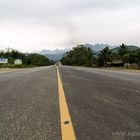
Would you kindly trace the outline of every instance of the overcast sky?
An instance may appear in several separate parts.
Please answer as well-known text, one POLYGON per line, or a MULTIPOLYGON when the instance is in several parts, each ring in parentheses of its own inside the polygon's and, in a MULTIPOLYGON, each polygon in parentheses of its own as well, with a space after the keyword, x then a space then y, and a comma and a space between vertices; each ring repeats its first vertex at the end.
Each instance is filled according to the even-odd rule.
POLYGON ((89 43, 97 44, 95 43, 107 43, 113 45, 118 45, 122 43, 129 44, 140 45, 140 0, 50 0, 52 1, 46 0, 0 0, 0 49, 4 49, 9 47, 20 50, 25 52, 29 51, 30 52, 45 49, 50 49, 52 50, 57 48, 59 49, 73 47, 78 44, 89 43))

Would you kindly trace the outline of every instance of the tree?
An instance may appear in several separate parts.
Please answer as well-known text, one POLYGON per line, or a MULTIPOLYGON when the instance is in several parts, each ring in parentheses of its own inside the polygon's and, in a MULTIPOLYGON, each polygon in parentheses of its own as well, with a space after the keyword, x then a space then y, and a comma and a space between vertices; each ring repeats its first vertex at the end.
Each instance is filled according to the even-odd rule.
POLYGON ((0 51, 0 57, 3 57, 8 58, 8 63, 12 65, 14 64, 14 60, 17 59, 21 59, 24 65, 28 65, 41 66, 45 66, 49 65, 54 64, 54 62, 49 60, 49 59, 42 55, 36 54, 31 54, 25 55, 25 54, 13 49, 9 48, 7 49, 5 50, 7 51, 0 51))
POLYGON ((129 53, 129 62, 132 66, 133 68, 133 64, 136 63, 136 57, 137 57, 135 53, 129 53))
POLYGON ((89 48, 87 48, 83 45, 79 45, 75 47, 71 50, 72 51, 67 52, 65 56, 61 59, 61 63, 65 65, 70 65, 85 66, 93 66, 94 60, 94 58, 92 50, 89 48))
POLYGON ((4 50, 0 51, 0 57, 4 57, 4 51, 2 51, 4 50))
POLYGON ((45 66, 50 65, 50 63, 49 59, 42 55, 36 54, 30 54, 26 56, 26 57, 25 63, 28 65, 41 66, 45 66))
POLYGON ((25 54, 11 48, 7 48, 5 52, 3 51, 0 52, 0 57, 12 58, 17 59, 25 59, 25 54))
POLYGON ((103 49, 99 55, 98 60, 97 60, 100 66, 107 66, 109 62, 110 64, 113 60, 113 54, 111 50, 107 47, 103 49))
POLYGON ((124 64, 124 56, 129 52, 126 45, 122 44, 123 45, 120 45, 119 53, 118 53, 120 57, 120 58, 124 64))
POLYGON ((137 49, 136 55, 137 57, 136 58, 136 62, 140 68, 140 48, 138 51, 137 49))

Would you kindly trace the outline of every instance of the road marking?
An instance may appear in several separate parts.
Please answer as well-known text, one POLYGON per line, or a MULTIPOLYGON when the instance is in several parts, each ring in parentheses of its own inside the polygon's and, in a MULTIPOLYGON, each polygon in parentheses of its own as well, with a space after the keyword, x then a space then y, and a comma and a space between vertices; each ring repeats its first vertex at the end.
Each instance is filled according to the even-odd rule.
POLYGON ((62 140, 76 140, 76 138, 73 127, 70 115, 67 104, 64 91, 61 78, 60 75, 58 67, 57 68, 57 73, 58 81, 58 85, 59 101, 60 110, 61 126, 61 130, 62 140))

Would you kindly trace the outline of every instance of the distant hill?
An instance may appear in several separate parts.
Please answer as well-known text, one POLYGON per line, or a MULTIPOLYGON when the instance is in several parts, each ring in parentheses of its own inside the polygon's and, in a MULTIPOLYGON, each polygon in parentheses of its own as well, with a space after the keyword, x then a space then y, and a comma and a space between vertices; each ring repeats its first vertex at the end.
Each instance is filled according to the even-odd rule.
POLYGON ((113 46, 106 44, 96 44, 94 45, 90 44, 86 43, 88 44, 83 45, 90 48, 96 52, 98 52, 105 48, 105 47, 109 47, 110 49, 118 47, 119 46, 113 46))
POLYGON ((61 59, 64 55, 65 53, 56 54, 58 53, 54 54, 44 54, 45 56, 51 60, 57 61, 61 59))
MULTIPOLYGON (((130 45, 128 45, 127 48, 129 51, 134 51, 135 50, 140 49, 138 46, 130 45)), ((112 49, 111 48, 112 52, 117 53, 119 52, 119 48, 121 47, 117 47, 112 49)))
MULTIPOLYGON (((66 49, 60 50, 59 49, 53 50, 47 50, 45 49, 39 52, 39 54, 45 55, 47 57, 51 60, 57 61, 61 59, 65 54, 67 51, 70 51, 70 49, 66 49)), ((119 50, 119 46, 113 46, 106 44, 97 44, 93 45, 88 43, 83 46, 91 48, 95 53, 96 51, 96 54, 99 54, 101 50, 105 48, 105 47, 109 47, 112 51, 117 53, 119 50)), ((139 47, 132 45, 127 46, 128 48, 128 50, 135 50, 140 49, 139 47)))
POLYGON ((59 50, 60 49, 53 50, 49 50, 43 49, 45 50, 41 50, 39 53, 43 55, 50 54, 61 54, 66 52, 70 50, 71 49, 67 49, 59 50))
POLYGON ((39 54, 45 55, 47 57, 51 60, 57 61, 61 59, 67 51, 71 50, 70 49, 66 49, 60 50, 59 49, 53 50, 47 50, 45 49, 39 52, 39 54))
MULTIPOLYGON (((46 49, 42 50, 38 53, 44 55, 50 59, 56 61, 61 59, 67 51, 71 50, 69 49, 58 50, 60 49, 53 50, 49 50, 46 49)), ((115 48, 115 46, 111 46, 107 44, 97 44, 93 45, 88 43, 83 46, 88 47, 90 48, 96 52, 100 51, 106 47, 108 46, 110 48, 115 48)))

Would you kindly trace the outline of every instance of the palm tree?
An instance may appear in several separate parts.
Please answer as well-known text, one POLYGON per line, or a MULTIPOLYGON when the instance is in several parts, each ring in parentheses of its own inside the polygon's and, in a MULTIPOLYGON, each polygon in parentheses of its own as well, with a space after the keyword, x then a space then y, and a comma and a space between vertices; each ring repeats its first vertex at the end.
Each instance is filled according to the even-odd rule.
POLYGON ((120 58, 124 64, 125 59, 124 61, 124 57, 127 53, 128 55, 128 50, 126 45, 122 44, 121 46, 120 44, 119 54, 120 58))
POLYGON ((107 66, 108 62, 112 62, 113 60, 113 54, 111 50, 107 47, 103 49, 100 54, 99 57, 102 59, 104 67, 105 66, 107 66))

